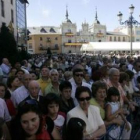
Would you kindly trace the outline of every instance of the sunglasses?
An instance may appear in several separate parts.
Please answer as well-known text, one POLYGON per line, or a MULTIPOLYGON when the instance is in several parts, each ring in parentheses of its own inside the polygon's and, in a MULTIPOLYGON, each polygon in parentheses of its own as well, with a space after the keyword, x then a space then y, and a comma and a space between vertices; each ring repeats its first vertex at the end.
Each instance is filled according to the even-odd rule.
POLYGON ((88 101, 92 98, 90 97, 86 97, 84 98, 82 97, 77 100, 82 101, 86 101, 84 100, 88 101))
POLYGON ((75 74, 75 76, 79 77, 83 77, 83 74, 75 74))

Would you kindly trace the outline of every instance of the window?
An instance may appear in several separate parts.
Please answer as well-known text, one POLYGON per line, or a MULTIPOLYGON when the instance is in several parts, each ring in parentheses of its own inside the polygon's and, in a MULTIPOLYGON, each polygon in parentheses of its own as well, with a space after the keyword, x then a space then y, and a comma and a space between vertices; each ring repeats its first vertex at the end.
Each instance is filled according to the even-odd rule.
POLYGON ((32 49, 32 43, 29 43, 29 49, 32 49))
POLYGON ((5 1, 1 0, 1 16, 4 17, 5 17, 4 6, 4 2, 5 1))
POLYGON ((68 43, 71 43, 71 40, 68 40, 68 43))
POLYGON ((40 32, 45 33, 46 33, 46 31, 43 27, 40 31, 40 32))
POLYGON ((51 41, 50 37, 47 37, 47 42, 51 42, 51 41))
POLYGON ((13 24, 14 22, 14 14, 12 8, 11 10, 11 20, 13 24))
POLYGON ((50 32, 55 33, 55 31, 52 27, 50 30, 50 32))
POLYGON ((41 36, 40 39, 41 42, 43 40, 41 36))
POLYGON ((118 37, 118 41, 120 41, 120 37, 118 37))
POLYGON ((55 48, 58 49, 58 44, 55 44, 55 48))
POLYGON ((123 41, 125 42, 125 37, 123 37, 123 41))
POLYGON ((112 41, 112 37, 110 37, 110 41, 112 41))
POLYGON ((13 5, 13 0, 11 0, 11 4, 13 5))
POLYGON ((71 29, 68 29, 68 32, 71 33, 71 29))
POLYGON ((55 40, 58 40, 57 36, 56 38, 55 36, 55 40))
POLYGON ((116 41, 116 37, 114 37, 114 41, 116 41))
POLYGON ((140 31, 136 31, 136 34, 139 35, 140 35, 140 31))

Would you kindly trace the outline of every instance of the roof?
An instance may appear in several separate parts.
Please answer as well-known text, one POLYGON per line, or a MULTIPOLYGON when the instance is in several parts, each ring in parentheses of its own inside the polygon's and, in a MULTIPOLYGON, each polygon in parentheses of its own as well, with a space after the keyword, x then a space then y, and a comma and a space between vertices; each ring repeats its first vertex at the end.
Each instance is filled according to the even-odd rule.
POLYGON ((30 34, 61 34, 61 30, 60 27, 48 26, 42 26, 40 27, 30 27, 26 28, 30 31, 30 34))
POLYGON ((107 32, 107 35, 116 35, 121 36, 119 35, 124 36, 128 36, 126 34, 119 32, 107 32))

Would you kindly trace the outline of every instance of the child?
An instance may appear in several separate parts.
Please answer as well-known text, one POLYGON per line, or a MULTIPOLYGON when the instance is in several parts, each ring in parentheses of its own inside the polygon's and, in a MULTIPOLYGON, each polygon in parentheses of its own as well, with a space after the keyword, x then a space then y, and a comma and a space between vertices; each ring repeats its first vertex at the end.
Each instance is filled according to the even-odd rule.
MULTIPOLYGON (((117 88, 113 87, 112 87, 108 89, 107 102, 108 100, 106 107, 106 119, 109 121, 114 120, 112 119, 118 118, 122 124, 125 123, 125 127, 122 133, 122 139, 130 139, 131 130, 131 126, 125 118, 124 115, 124 111, 120 106, 119 97, 120 99, 120 94, 117 88)), ((121 131, 121 127, 119 126, 115 128, 110 131, 109 134, 112 138, 119 139, 119 138, 121 131)))
POLYGON ((67 132, 66 139, 67 140, 83 140, 84 139, 84 135, 86 130, 86 124, 82 119, 78 118, 71 118, 68 123, 66 131, 67 132))
POLYGON ((46 112, 45 112, 47 116, 48 116, 53 120, 55 125, 59 131, 60 133, 62 130, 62 128, 64 124, 66 116, 65 113, 61 112, 59 112, 60 102, 60 97, 53 93, 50 93, 45 96, 45 100, 43 101, 45 101, 44 105, 46 106, 44 106, 46 110, 46 112))

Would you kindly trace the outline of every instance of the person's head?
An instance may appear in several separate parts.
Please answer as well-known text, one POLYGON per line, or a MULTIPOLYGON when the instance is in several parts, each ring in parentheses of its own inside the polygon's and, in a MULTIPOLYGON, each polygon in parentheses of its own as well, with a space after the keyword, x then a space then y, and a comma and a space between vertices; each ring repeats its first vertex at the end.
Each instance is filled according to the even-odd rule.
POLYGON ((0 98, 4 98, 6 90, 6 85, 4 83, 0 83, 0 98))
POLYGON ((47 67, 43 66, 41 69, 41 74, 42 78, 48 78, 49 76, 49 69, 47 67))
POLYGON ((23 70, 19 69, 20 70, 16 70, 18 71, 14 74, 17 76, 18 76, 19 80, 23 80, 22 79, 25 72, 23 70))
POLYGON ((28 87, 29 92, 32 97, 36 99, 36 97, 37 99, 39 94, 40 88, 39 83, 37 81, 33 80, 29 82, 28 87))
POLYGON ((126 73, 130 76, 129 77, 130 82, 132 80, 134 76, 134 72, 133 72, 130 70, 126 70, 125 73, 126 73))
POLYGON ((129 75, 127 73, 123 72, 121 72, 120 75, 119 81, 123 87, 124 86, 125 86, 127 82, 129 79, 129 75))
POLYGON ((82 69, 74 69, 73 72, 73 77, 76 84, 82 84, 82 82, 84 74, 82 69))
POLYGON ((37 134, 41 132, 42 128, 42 120, 41 115, 42 115, 37 101, 32 99, 33 100, 27 100, 23 102, 20 103, 18 107, 18 112, 15 118, 15 128, 17 132, 16 132, 18 136, 16 137, 21 137, 21 139, 27 139, 25 138, 30 137, 37 134))
POLYGON ((31 75, 29 74, 24 74, 22 78, 22 82, 24 86, 28 89, 28 85, 29 83, 32 79, 31 75))
POLYGON ((91 94, 91 92, 89 88, 84 86, 80 86, 78 87, 77 88, 75 94, 76 99, 78 100, 79 104, 83 110, 87 110, 90 104, 91 94))
POLYGON ((3 58, 2 62, 6 65, 9 65, 9 60, 7 58, 3 58))
POLYGON ((120 97, 120 94, 117 88, 113 87, 111 87, 108 89, 107 100, 109 102, 118 102, 120 97))
POLYGON ((58 113, 60 105, 60 97, 54 93, 49 93, 45 96, 44 101, 44 107, 45 111, 44 109, 45 112, 44 113, 52 115, 56 115, 58 113))
POLYGON ((66 100, 70 99, 72 90, 72 86, 70 82, 68 81, 64 81, 62 82, 61 82, 59 86, 59 90, 61 91, 61 95, 64 100, 66 100))
POLYGON ((12 76, 8 78, 7 83, 7 87, 14 90, 20 86, 20 82, 18 77, 16 76, 12 76))
POLYGON ((98 101, 104 101, 107 95, 106 96, 107 92, 107 87, 105 83, 100 81, 98 81, 92 84, 92 96, 98 101))
POLYGON ((33 72, 30 72, 32 79, 33 80, 37 80, 37 76, 35 72, 31 71, 33 72))
POLYGON ((68 123, 67 125, 66 132, 66 139, 69 140, 83 140, 83 137, 86 130, 85 131, 86 125, 85 121, 79 118, 71 118, 68 123))
POLYGON ((63 70, 60 68, 57 69, 57 70, 59 74, 59 78, 62 78, 63 76, 63 70))
POLYGON ((56 69, 52 69, 51 71, 50 69, 49 75, 52 83, 54 83, 58 82, 59 78, 59 74, 57 70, 56 69))
POLYGON ((15 74, 17 71, 18 70, 14 67, 12 67, 9 74, 11 76, 15 76, 15 74))
POLYGON ((64 77, 66 81, 70 80, 72 77, 72 72, 71 71, 67 71, 64 73, 64 77))
POLYGON ((99 69, 100 75, 100 79, 108 77, 108 70, 109 70, 107 66, 103 66, 99 69))
POLYGON ((127 65, 125 63, 121 63, 119 67, 120 69, 120 71, 125 72, 127 69, 127 65))
POLYGON ((140 70, 140 61, 135 61, 134 64, 134 68, 138 73, 140 70))
POLYGON ((14 66, 17 70, 19 70, 21 66, 20 62, 16 62, 14 66))
POLYGON ((91 77, 89 73, 87 72, 85 72, 84 75, 85 82, 86 80, 87 82, 91 80, 91 77))
POLYGON ((28 67, 28 63, 27 60, 23 60, 21 63, 22 66, 28 67))
POLYGON ((116 68, 111 68, 109 71, 109 78, 112 83, 118 83, 119 82, 120 74, 119 70, 116 68))

